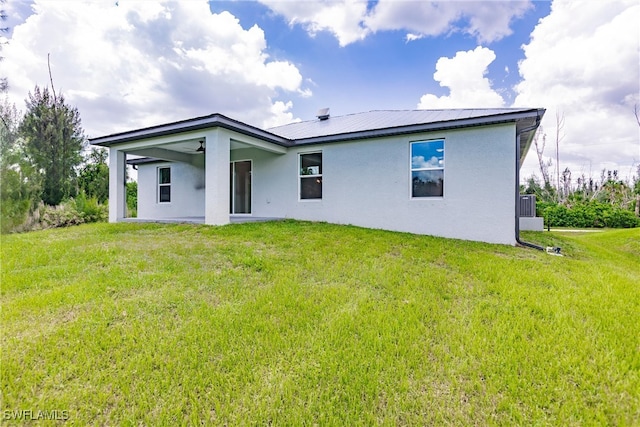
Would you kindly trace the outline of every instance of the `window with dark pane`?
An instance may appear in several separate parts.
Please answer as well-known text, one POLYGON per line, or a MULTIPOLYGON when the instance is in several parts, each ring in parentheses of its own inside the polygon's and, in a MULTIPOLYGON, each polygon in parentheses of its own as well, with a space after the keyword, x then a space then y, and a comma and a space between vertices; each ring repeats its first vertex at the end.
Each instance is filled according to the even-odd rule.
POLYGON ((300 178, 300 200, 318 199, 322 199, 322 152, 318 152, 316 153, 310 153, 300 154, 300 168, 299 172, 300 178))
POLYGON ((167 203, 171 202, 171 167, 159 167, 158 170, 158 201, 161 203, 167 203))

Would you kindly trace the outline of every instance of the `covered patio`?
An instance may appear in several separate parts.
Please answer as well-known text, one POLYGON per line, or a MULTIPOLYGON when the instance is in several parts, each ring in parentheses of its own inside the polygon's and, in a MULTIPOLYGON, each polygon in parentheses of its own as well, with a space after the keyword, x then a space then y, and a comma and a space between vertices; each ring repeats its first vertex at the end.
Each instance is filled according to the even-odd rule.
POLYGON ((259 221, 277 219, 251 216, 250 206, 251 196, 251 169, 239 171, 243 173, 243 194, 234 194, 234 167, 240 166, 231 161, 233 150, 254 149, 273 155, 284 155, 290 142, 286 139, 219 114, 204 117, 100 137, 92 140, 92 144, 109 148, 109 169, 110 173, 109 200, 109 221, 202 223, 213 225, 221 225, 238 222, 259 221), (126 218, 126 168, 128 159, 136 158, 136 165, 142 167, 145 163, 170 164, 176 167, 166 175, 186 174, 191 180, 189 187, 180 187, 172 182, 168 204, 163 191, 161 178, 157 178, 157 195, 139 187, 138 194, 153 201, 144 206, 154 205, 155 211, 144 212, 139 218, 126 218), (241 209, 234 209, 236 196, 239 204, 245 199, 241 209), (232 215, 238 212, 245 215, 232 215))

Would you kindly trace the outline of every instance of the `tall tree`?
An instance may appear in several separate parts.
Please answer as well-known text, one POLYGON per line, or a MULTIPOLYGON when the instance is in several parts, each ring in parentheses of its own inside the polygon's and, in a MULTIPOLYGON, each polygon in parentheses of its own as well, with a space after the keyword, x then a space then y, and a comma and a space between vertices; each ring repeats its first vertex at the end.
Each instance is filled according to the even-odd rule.
MULTIPOLYGON (((640 217, 640 165, 637 165, 637 171, 636 180, 634 186, 634 191, 636 195, 635 210, 635 215, 640 217)), ((634 113, 638 126, 640 126, 640 114, 637 102, 634 106, 634 113)))
POLYGON ((543 156, 546 143, 546 135, 543 130, 542 126, 540 126, 534 136, 533 140, 535 147, 539 163, 540 170, 543 178, 544 184, 546 185, 550 184, 549 171, 548 169, 551 164, 551 159, 547 162, 545 161, 543 156))
POLYGON ((633 191, 636 195, 635 214, 636 216, 640 217, 640 164, 638 165, 637 166, 636 175, 633 184, 633 191))
POLYGON ((33 166, 25 155, 24 150, 24 141, 20 138, 18 131, 20 120, 20 115, 15 106, 5 99, 0 102, 0 192, 1 232, 8 232, 24 223, 30 209, 34 207, 39 200, 40 194, 40 179, 33 166))
MULTIPOLYGON (((564 114, 556 110, 556 135, 555 139, 556 149, 556 187, 558 191, 558 196, 563 197, 561 184, 560 179, 560 171, 559 152, 559 148, 560 142, 564 137, 563 131, 565 120, 564 114)), ((566 194, 563 195, 566 197, 566 194)))
POLYGON ((21 133, 25 138, 26 153, 41 173, 43 181, 42 200, 49 205, 57 205, 64 199, 75 195, 77 190, 76 184, 77 170, 82 161, 81 151, 86 142, 78 110, 67 105, 63 95, 56 96, 55 90, 40 89, 37 85, 32 93, 30 92, 26 101, 27 110, 20 128, 21 133))
MULTIPOLYGON (((0 93, 6 92, 8 88, 8 82, 6 77, 0 77, 0 93)), ((0 21, 4 22, 7 18, 7 15, 5 10, 4 9, 0 9, 0 21)), ((8 32, 9 28, 8 27, 0 26, 0 33, 4 33, 8 32)), ((0 4, 6 3, 5 2, 5 0, 0 0, 0 4)), ((0 56, 0 61, 1 61, 5 58, 1 56, 0 56)), ((2 46, 0 43, 0 50, 2 46)))

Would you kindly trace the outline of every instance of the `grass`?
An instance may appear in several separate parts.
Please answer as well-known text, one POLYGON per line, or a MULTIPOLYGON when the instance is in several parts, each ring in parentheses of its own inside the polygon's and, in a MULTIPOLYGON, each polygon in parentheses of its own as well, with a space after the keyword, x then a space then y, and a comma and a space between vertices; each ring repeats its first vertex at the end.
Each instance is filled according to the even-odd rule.
POLYGON ((640 230, 605 231, 600 233, 523 233, 525 240, 562 247, 566 257, 554 257, 534 250, 324 224, 288 221, 219 227, 147 224, 97 224, 2 237, 1 385, 3 418, 11 424, 7 411, 68 411, 68 420, 77 425, 640 425, 640 230))

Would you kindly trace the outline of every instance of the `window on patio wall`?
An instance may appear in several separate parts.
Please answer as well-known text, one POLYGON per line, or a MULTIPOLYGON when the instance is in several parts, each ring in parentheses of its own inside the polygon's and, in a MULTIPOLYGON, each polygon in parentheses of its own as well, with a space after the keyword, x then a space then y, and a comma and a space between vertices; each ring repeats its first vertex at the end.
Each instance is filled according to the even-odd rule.
POLYGON ((428 141, 419 141, 411 142, 411 180, 412 184, 411 195, 412 198, 434 197, 443 197, 444 183, 444 140, 430 140, 428 141))
POLYGON ((158 167, 158 203, 171 203, 171 167, 158 167))
POLYGON ((317 152, 313 153, 305 153, 299 155, 299 190, 300 200, 318 200, 322 199, 322 152, 317 152))

